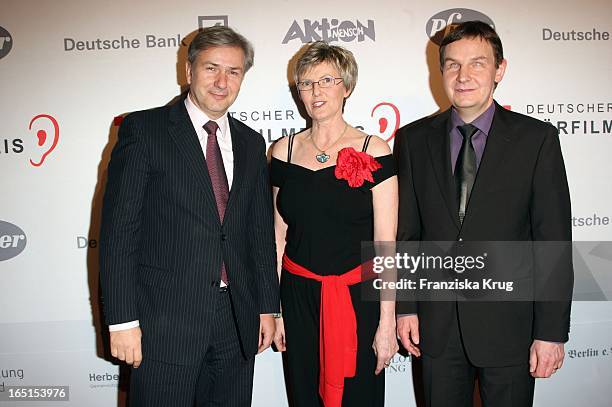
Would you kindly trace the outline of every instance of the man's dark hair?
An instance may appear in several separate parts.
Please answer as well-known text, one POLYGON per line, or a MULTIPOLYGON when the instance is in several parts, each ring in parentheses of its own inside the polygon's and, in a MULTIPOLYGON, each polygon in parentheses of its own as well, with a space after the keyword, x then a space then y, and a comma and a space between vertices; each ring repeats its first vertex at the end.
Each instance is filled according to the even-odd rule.
POLYGON ((503 49, 501 41, 495 30, 489 24, 479 21, 468 21, 453 26, 450 31, 446 34, 441 43, 439 50, 440 68, 443 69, 445 57, 445 49, 447 45, 454 42, 465 38, 470 39, 478 38, 488 42, 492 47, 494 55, 496 68, 499 66, 503 59, 503 49))

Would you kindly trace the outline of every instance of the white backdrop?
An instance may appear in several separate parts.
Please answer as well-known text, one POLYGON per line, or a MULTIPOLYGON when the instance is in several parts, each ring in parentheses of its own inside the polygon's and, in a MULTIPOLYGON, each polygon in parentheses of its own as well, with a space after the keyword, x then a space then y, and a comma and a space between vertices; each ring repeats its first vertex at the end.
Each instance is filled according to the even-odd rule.
MULTIPOLYGON (((429 38, 430 29, 477 16, 492 21, 501 36, 509 63, 506 76, 496 92, 496 99, 513 110, 553 122, 559 129, 572 195, 575 241, 610 241, 612 236, 612 191, 610 187, 612 132, 610 25, 612 13, 608 0, 554 0, 502 2, 475 0, 462 3, 440 0, 427 3, 396 0, 383 0, 357 6, 355 2, 312 0, 308 2, 263 0, 258 2, 177 0, 93 1, 65 0, 58 1, 2 0, 0 7, 0 222, 0 401, 7 386, 48 385, 70 386, 70 401, 53 405, 123 406, 124 392, 119 385, 119 368, 105 356, 98 302, 97 244, 101 198, 110 151, 116 140, 118 115, 168 103, 185 83, 183 70, 186 48, 179 42, 200 26, 226 22, 252 41, 256 49, 255 66, 247 75, 238 100, 230 110, 270 141, 306 126, 290 91, 288 63, 304 42, 321 36, 334 39, 354 52, 360 68, 357 88, 347 103, 345 118, 352 124, 391 140, 395 128, 446 107, 437 66, 437 47, 429 38)), ((538 380, 535 405, 572 406, 587 403, 591 406, 609 406, 612 395, 612 308, 608 302, 574 303, 565 367, 550 380, 538 380)), ((286 401, 280 356, 268 350, 257 358, 253 406, 285 406, 286 401)), ((387 372, 387 406, 415 406, 410 360, 398 355, 387 372)), ((42 405, 22 401, 15 406, 42 405)))

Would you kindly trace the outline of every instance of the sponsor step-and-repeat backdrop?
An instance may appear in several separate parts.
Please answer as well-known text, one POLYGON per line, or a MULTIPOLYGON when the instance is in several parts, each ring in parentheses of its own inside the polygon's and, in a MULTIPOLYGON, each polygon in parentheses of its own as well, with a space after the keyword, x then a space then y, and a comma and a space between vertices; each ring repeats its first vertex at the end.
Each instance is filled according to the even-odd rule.
MULTIPOLYGON (((594 242, 578 259, 593 271, 587 291, 611 285, 612 256, 596 251, 597 243, 612 240, 610 173, 612 169, 611 33, 612 9, 607 0, 586 0, 580 4, 566 0, 495 2, 476 0, 460 3, 443 0, 421 3, 398 0, 384 0, 369 4, 344 1, 261 1, 254 5, 235 0, 212 2, 181 0, 170 3, 158 0, 121 2, 4 0, 0 6, 0 74, 2 119, 0 133, 0 405, 32 405, 107 406, 124 405, 130 371, 114 362, 108 353, 108 338, 99 307, 98 246, 101 204, 108 162, 121 120, 125 113, 167 104, 185 88, 186 47, 198 28, 219 24, 232 26, 251 40, 255 48, 255 65, 247 74, 239 96, 229 113, 258 131, 268 143, 306 127, 305 115, 292 88, 292 65, 300 48, 310 41, 325 40, 352 50, 359 64, 359 81, 346 105, 345 116, 349 123, 392 143, 397 127, 447 108, 438 65, 438 43, 452 23, 477 19, 495 26, 503 42, 509 67, 495 97, 506 108, 552 123, 559 130, 571 191, 574 241, 594 242)), ((612 307, 608 301, 575 301, 572 312, 572 323, 564 368, 551 379, 536 381, 536 406, 609 406, 612 394, 612 307)), ((280 355, 270 350, 257 357, 253 406, 286 406, 287 401, 280 355)), ((387 370, 386 406, 418 406, 418 362, 398 353, 387 370)))

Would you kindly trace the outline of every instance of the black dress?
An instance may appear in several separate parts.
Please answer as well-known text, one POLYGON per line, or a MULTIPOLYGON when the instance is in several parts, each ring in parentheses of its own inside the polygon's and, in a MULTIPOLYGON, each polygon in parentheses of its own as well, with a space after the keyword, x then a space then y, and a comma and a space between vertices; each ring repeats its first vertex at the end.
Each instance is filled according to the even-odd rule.
MULTIPOLYGON (((395 174, 395 165, 391 154, 375 158, 383 166, 372 173, 375 182, 366 182, 360 187, 349 187, 347 180, 335 178, 335 165, 317 170, 313 170, 291 163, 290 154, 293 138, 289 140, 288 163, 272 157, 271 168, 272 184, 278 188, 277 207, 287 226, 285 254, 293 261, 319 275, 339 275, 361 264, 361 241, 373 241, 373 212, 371 188, 395 174)), ((285 369, 291 407, 312 407, 323 406, 318 393, 319 371, 319 318, 321 283, 283 271, 281 277, 281 300, 287 345, 285 369)), ((376 359, 372 346, 379 319, 380 302, 363 300, 360 283, 349 287, 357 321, 358 350, 356 375, 352 378, 346 378, 343 396, 343 407, 367 407, 384 406, 384 373, 375 376, 376 359)), ((369 136, 364 143, 364 152, 369 140, 369 136)))

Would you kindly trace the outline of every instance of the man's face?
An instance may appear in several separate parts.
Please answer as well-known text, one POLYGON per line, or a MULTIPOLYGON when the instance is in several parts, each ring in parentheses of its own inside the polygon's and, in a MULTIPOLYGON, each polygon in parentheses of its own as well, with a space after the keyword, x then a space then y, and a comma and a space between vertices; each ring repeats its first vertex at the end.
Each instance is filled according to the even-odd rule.
POLYGON ((186 67, 187 82, 190 86, 190 94, 194 103, 211 119, 217 119, 225 114, 238 95, 244 75, 244 54, 241 48, 230 46, 219 46, 210 48, 199 52, 193 64, 187 62, 186 67))
POLYGON ((464 120, 468 117, 469 122, 476 118, 488 108, 492 102, 495 83, 499 83, 503 77, 506 65, 505 59, 496 68, 493 48, 487 41, 480 38, 465 38, 446 45, 442 72, 443 82, 447 96, 464 120))

